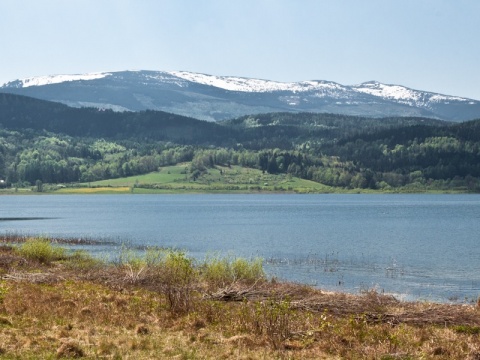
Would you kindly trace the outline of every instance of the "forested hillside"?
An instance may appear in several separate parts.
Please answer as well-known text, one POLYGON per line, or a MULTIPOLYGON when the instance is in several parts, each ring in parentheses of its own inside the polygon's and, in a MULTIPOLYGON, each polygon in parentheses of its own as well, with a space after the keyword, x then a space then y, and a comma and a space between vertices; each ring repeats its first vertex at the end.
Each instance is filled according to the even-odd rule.
POLYGON ((237 165, 258 169, 273 174, 282 173, 345 189, 365 189, 419 191, 427 189, 471 191, 480 192, 480 120, 455 124, 423 118, 386 118, 380 119, 327 114, 301 114, 279 113, 248 116, 219 123, 212 123, 157 111, 123 112, 104 111, 91 108, 74 109, 63 105, 10 94, 0 94, 0 179, 3 186, 32 186, 39 183, 76 183, 143 174, 156 171, 159 167, 181 163, 189 163, 187 176, 192 182, 218 165, 237 165))
POLYGON ((111 110, 101 110, 94 108, 72 108, 62 104, 35 99, 27 97, 0 93, 0 123, 5 129, 20 130, 28 129, 37 130, 45 130, 50 132, 63 134, 71 136, 119 139, 173 140, 182 143, 198 144, 215 142, 222 143, 223 139, 228 139, 231 131, 227 128, 219 126, 214 123, 199 120, 159 111, 127 112, 115 112, 111 110))

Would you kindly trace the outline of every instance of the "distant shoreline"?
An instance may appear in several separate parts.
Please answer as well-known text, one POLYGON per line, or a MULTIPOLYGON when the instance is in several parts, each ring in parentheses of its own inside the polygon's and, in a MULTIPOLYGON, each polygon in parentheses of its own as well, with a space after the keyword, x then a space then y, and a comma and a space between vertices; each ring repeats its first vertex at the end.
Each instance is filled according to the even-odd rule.
POLYGON ((122 194, 126 195, 145 194, 297 194, 301 195, 308 194, 469 194, 473 195, 479 193, 452 189, 450 190, 430 189, 421 191, 408 189, 396 189, 387 191, 370 189, 333 189, 326 191, 315 191, 311 189, 273 190, 266 189, 264 190, 250 190, 246 189, 232 190, 206 189, 154 189, 138 188, 132 189, 128 187, 121 187, 102 186, 98 187, 93 187, 63 188, 58 190, 38 192, 23 189, 18 191, 11 189, 6 189, 0 190, 0 195, 82 195, 105 194, 122 194))

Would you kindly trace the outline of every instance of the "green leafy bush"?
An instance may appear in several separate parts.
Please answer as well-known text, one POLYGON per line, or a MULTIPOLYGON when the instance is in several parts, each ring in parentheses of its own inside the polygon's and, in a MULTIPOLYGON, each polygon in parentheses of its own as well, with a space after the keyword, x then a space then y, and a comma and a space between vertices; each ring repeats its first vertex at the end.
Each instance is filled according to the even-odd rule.
POLYGON ((183 313, 191 311, 194 306, 195 293, 200 283, 210 288, 222 287, 237 282, 251 284, 265 278, 262 259, 258 258, 250 260, 242 258, 218 257, 208 257, 204 262, 199 264, 183 251, 172 249, 163 249, 151 248, 146 250, 143 254, 123 246, 115 263, 125 272, 125 280, 134 283, 149 283, 165 295, 168 305, 172 312, 183 313))
POLYGON ((125 273, 125 280, 136 283, 140 282, 147 283, 156 288, 165 295, 170 310, 175 313, 184 313, 191 310, 194 291, 194 284, 196 284, 198 279, 198 272, 195 266, 193 259, 188 257, 185 252, 171 249, 160 249, 152 248, 148 249, 142 254, 136 251, 123 246, 116 262, 117 265, 124 269, 125 273))
POLYGON ((44 264, 49 264, 54 261, 63 260, 67 258, 65 249, 57 246, 53 246, 49 240, 44 238, 33 238, 28 240, 23 244, 22 244, 18 250, 19 254, 24 257, 31 260, 37 261, 44 264))
POLYGON ((252 260, 248 260, 243 258, 237 258, 233 259, 226 257, 209 257, 203 263, 200 268, 203 279, 207 282, 215 286, 224 286, 237 281, 241 281, 247 283, 253 283, 266 277, 263 269, 263 260, 260 258, 256 258, 252 260))
POLYGON ((198 277, 198 273, 194 267, 193 259, 187 257, 185 253, 181 251, 171 250, 166 251, 164 260, 159 264, 159 273, 162 289, 167 299, 171 311, 177 313, 184 313, 190 311, 193 305, 194 285, 198 277))
POLYGON ((239 280, 249 282, 254 282, 265 277, 265 274, 263 268, 263 260, 260 258, 256 258, 250 261, 246 259, 242 258, 236 258, 231 264, 232 274, 235 280, 239 280))

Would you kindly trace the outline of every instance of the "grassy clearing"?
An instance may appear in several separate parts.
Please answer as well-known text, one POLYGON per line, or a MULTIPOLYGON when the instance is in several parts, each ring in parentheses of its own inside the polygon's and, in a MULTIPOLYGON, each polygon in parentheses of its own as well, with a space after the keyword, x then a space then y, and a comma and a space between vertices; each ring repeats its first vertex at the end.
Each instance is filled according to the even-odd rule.
POLYGON ((175 165, 162 168, 157 172, 136 176, 98 181, 82 185, 98 186, 103 187, 107 186, 118 187, 131 187, 137 184, 168 184, 178 182, 182 182, 186 180, 189 163, 175 165))
POLYGON ((58 188, 57 193, 77 193, 81 194, 94 193, 168 193, 191 192, 283 192, 312 193, 318 193, 333 192, 332 188, 315 182, 294 177, 284 174, 268 174, 256 169, 246 168, 238 166, 217 166, 200 175, 196 180, 192 179, 189 172, 190 164, 185 163, 174 166, 163 167, 157 172, 142 175, 115 179, 105 180, 82 184, 77 187, 58 188))
POLYGON ((111 359, 132 358, 221 359, 476 359, 480 357, 480 309, 476 306, 401 302, 373 291, 357 295, 324 292, 300 285, 276 282, 265 278, 260 260, 213 257, 197 263, 183 252, 163 249, 149 249, 143 255, 123 248, 114 262, 107 263, 92 260, 85 254, 71 253, 41 239, 35 239, 15 245, 7 244, 7 239, 0 239, 0 319, 0 359, 102 358, 111 359), (44 261, 40 253, 47 253, 49 261, 44 261))

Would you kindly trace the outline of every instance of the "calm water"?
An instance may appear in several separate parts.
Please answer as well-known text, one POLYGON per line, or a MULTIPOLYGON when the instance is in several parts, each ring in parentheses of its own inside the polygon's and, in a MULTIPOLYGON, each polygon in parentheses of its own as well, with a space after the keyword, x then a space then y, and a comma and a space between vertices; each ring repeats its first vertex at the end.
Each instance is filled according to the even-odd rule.
MULTIPOLYGON (((267 260, 266 268, 269 274, 278 278, 297 281, 328 289, 355 292, 372 288, 394 294, 401 299, 423 299, 441 301, 470 301, 480 296, 480 195, 117 195, 55 196, 0 196, 0 233, 14 233, 69 237, 83 237, 98 238, 131 245, 173 247, 187 250, 190 255, 203 259, 206 255, 217 253, 250 257, 259 256, 267 260), (28 218, 42 217, 47 219, 11 220, 7 218, 28 218)), ((118 252, 117 246, 90 248, 92 252, 118 252)))

